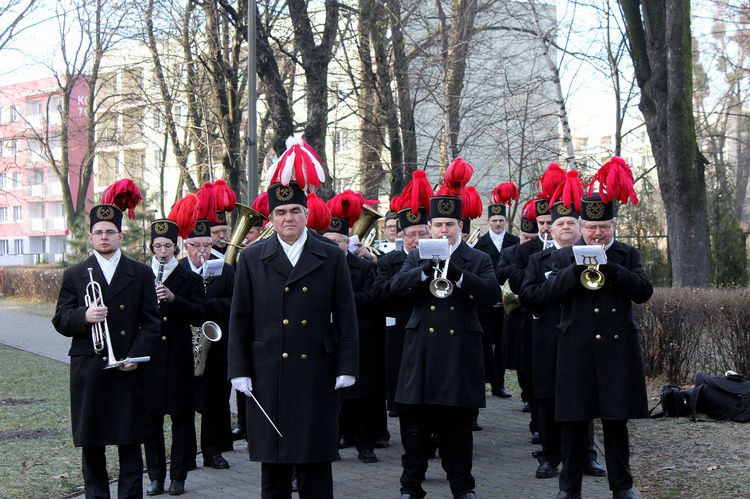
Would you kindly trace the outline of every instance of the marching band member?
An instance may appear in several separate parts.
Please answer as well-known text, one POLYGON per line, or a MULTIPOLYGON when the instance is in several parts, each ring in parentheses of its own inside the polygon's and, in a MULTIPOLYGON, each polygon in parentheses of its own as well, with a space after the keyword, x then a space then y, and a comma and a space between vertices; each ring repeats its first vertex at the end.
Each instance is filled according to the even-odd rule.
POLYGON ((156 281, 156 292, 161 320, 161 334, 156 353, 146 366, 148 372, 150 416, 148 438, 144 445, 148 475, 151 483, 146 492, 149 496, 163 493, 167 473, 164 431, 164 416, 168 414, 171 420, 170 483, 168 491, 171 496, 183 494, 188 471, 188 462, 194 457, 188 454, 187 444, 195 437, 190 435, 194 427, 192 420, 194 413, 192 401, 194 365, 191 324, 199 325, 203 323, 205 300, 202 281, 198 275, 179 265, 176 256, 180 253, 177 245, 179 226, 175 221, 166 219, 153 221, 150 226, 151 240, 150 248, 153 254, 151 265, 156 281))
POLYGON ((122 205, 100 204, 91 209, 89 242, 95 251, 88 259, 65 270, 55 312, 52 322, 59 333, 71 338, 70 359, 70 389, 72 430, 75 447, 82 447, 82 466, 86 498, 109 497, 109 477, 106 464, 105 445, 117 445, 120 467, 118 482, 118 496, 124 498, 142 498, 143 486, 141 444, 146 441, 148 429, 148 414, 147 371, 136 363, 127 363, 116 368, 104 369, 108 362, 106 350, 97 356, 92 338, 92 328, 98 323, 106 332, 104 342, 109 344, 116 360, 153 355, 158 341, 160 328, 153 274, 149 267, 125 256, 119 249, 122 238, 122 205), (101 292, 91 297, 91 287, 99 287, 101 292))

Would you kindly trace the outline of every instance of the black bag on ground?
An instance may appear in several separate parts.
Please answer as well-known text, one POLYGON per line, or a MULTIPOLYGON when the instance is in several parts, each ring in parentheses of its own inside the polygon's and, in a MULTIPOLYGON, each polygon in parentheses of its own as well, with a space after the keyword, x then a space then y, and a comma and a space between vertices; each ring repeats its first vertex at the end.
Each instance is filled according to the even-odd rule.
POLYGON ((730 420, 742 423, 750 421, 750 380, 742 375, 729 371, 724 377, 710 377, 698 372, 695 377, 695 387, 692 391, 690 404, 693 412, 699 412, 720 420, 730 420))
POLYGON ((649 411, 650 418, 654 419, 664 417, 682 417, 691 415, 691 408, 690 403, 691 395, 691 391, 675 385, 664 385, 661 392, 659 403, 649 411), (662 411, 658 413, 653 413, 661 404, 662 411))

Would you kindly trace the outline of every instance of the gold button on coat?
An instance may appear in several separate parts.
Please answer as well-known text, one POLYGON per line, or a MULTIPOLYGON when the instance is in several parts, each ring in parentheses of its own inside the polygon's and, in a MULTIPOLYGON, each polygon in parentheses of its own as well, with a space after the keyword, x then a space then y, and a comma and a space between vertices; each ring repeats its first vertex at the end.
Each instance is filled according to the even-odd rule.
POLYGON ((472 300, 474 299, 474 296, 473 295, 469 295, 469 299, 472 300))
POLYGON ((308 290, 308 289, 306 286, 302 288, 302 292, 307 292, 308 290))
POLYGON ((307 326, 307 322, 306 320, 302 320, 301 323, 301 325, 305 326, 306 324, 307 326))
POLYGON ((122 331, 120 332, 121 336, 125 336, 126 334, 126 332, 124 331, 122 331))
POLYGON ((167 322, 168 321, 168 317, 164 316, 166 317, 163 317, 163 322, 167 322))
POLYGON ((600 334, 598 334, 594 337, 598 340, 600 340, 602 338, 600 334))
POLYGON ((455 333, 455 331, 453 330, 451 330, 449 331, 450 335, 454 335, 455 333))
POLYGON ((619 339, 619 335, 614 335, 614 339, 617 339, 615 340, 619 339))
POLYGON ((306 354, 302 354, 301 357, 302 360, 306 360, 307 359, 307 355, 306 354))
POLYGON ((282 354, 282 356, 284 359, 288 358, 288 352, 287 354, 286 352, 282 354))
POLYGON ((616 313, 617 311, 616 307, 615 309, 614 307, 611 311, 612 313, 616 313))
POLYGON ((437 308, 433 305, 431 307, 430 305, 430 310, 433 311, 437 308))
POLYGON ((594 313, 598 314, 600 311, 600 309, 599 308, 595 308, 594 311, 594 313))
POLYGON ((121 304, 120 307, 121 310, 124 310, 125 309, 125 305, 123 304, 121 304))
POLYGON ((434 328, 429 328, 429 332, 432 333, 434 333, 435 329, 434 331, 434 328))
POLYGON ((167 337, 166 336, 162 336, 162 341, 166 341, 167 339, 167 337))
POLYGON ((451 306, 450 309, 451 311, 455 311, 455 307, 453 306, 451 306))
POLYGON ((282 321, 283 325, 287 325, 289 324, 289 320, 287 319, 285 319, 282 321))
POLYGON ((289 287, 285 287, 284 290, 285 292, 289 292, 290 288, 289 287))

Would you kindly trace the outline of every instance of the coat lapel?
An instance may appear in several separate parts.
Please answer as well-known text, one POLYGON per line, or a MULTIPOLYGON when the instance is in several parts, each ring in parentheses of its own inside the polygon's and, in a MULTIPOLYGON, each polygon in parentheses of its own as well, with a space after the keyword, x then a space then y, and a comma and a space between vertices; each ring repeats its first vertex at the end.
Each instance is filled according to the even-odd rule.
POLYGON ((82 270, 80 277, 85 284, 86 287, 91 281, 87 268, 92 268, 92 274, 96 282, 99 283, 102 293, 102 297, 106 296, 109 286, 106 280, 95 256, 92 255, 87 259, 86 264, 82 270))
POLYGON ((322 246, 323 243, 317 240, 314 236, 308 235, 304 248, 297 263, 293 268, 286 284, 290 284, 302 278, 322 265, 322 260, 326 258, 326 253, 322 246))
POLYGON ((133 261, 122 255, 119 262, 113 278, 108 290, 104 293, 107 298, 107 301, 118 294, 131 284, 134 278, 135 270, 133 261))
POLYGON ((283 276, 288 278, 294 268, 282 248, 278 240, 278 236, 274 235, 264 244, 262 249, 261 258, 265 263, 267 265, 283 276))

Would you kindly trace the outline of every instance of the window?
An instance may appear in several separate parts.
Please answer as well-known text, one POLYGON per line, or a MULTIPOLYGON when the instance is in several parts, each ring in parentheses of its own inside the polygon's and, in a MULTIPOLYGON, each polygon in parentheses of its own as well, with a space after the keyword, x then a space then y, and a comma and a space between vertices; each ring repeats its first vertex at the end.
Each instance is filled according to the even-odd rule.
POLYGON ((0 255, 4 255, 8 254, 8 241, 4 239, 0 241, 0 255))
POLYGON ((43 150, 41 142, 37 139, 27 139, 28 149, 28 158, 29 162, 34 163, 40 162, 44 159, 43 150))
POLYGON ((22 186, 22 173, 20 172, 15 172, 12 174, 13 178, 13 184, 12 188, 21 188, 22 186))
POLYGON ((31 169, 27 171, 28 176, 30 185, 44 185, 45 183, 44 173, 44 169, 40 168, 34 168, 36 169, 31 169))
POLYGON ((22 221, 22 212, 23 214, 22 206, 14 206, 12 207, 13 213, 13 221, 17 223, 22 221))
POLYGON ((0 207, 0 223, 5 223, 9 221, 9 218, 8 207, 0 207))
POLYGON ((9 179, 7 174, 1 172, 0 177, 0 189, 6 190, 5 189, 10 189, 10 184, 9 179))
POLYGON ((2 157, 14 158, 17 153, 17 141, 14 139, 10 139, 3 141, 2 145, 3 149, 2 157))
POLYGON ((19 117, 16 106, 11 106, 8 108, 9 116, 8 122, 17 122, 19 121, 19 117))
POLYGON ((338 153, 349 149, 349 130, 336 130, 334 138, 334 152, 338 153))
POLYGON ((14 242, 14 254, 19 254, 17 255, 23 254, 23 240, 21 239, 15 239, 14 242))

